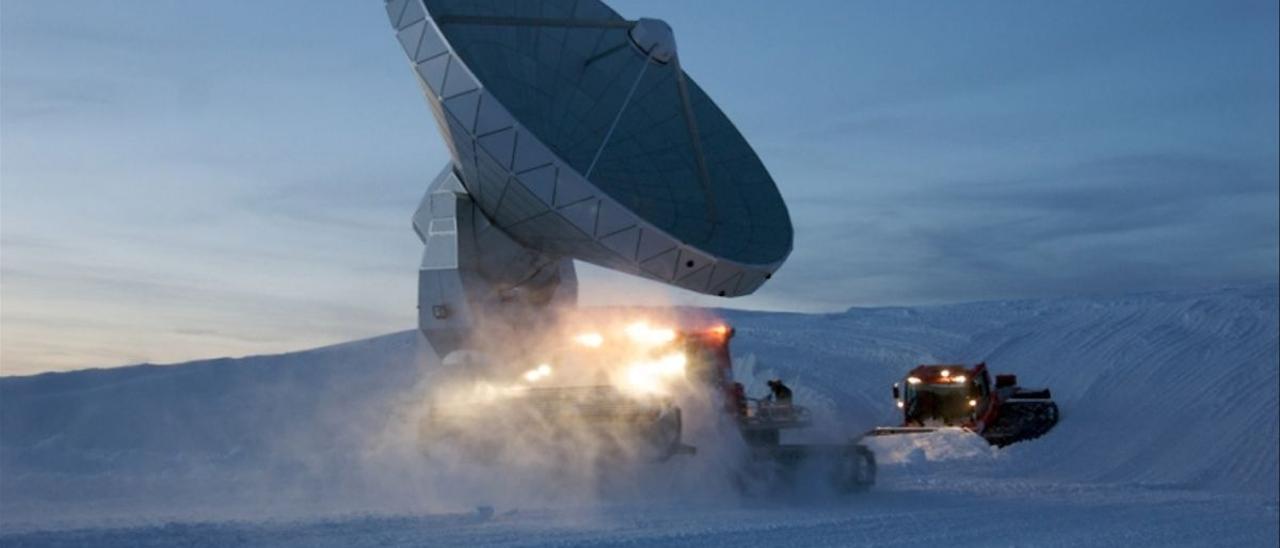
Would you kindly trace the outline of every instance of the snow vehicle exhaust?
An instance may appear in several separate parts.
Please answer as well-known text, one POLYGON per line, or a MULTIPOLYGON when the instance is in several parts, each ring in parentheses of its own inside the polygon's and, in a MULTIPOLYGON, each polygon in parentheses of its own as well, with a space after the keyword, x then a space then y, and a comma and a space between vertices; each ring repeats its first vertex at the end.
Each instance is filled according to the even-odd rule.
POLYGON ((1001 447, 1042 436, 1055 426, 1060 414, 1048 388, 1028 389, 1018 386, 1016 374, 997 374, 993 386, 987 366, 984 361, 970 368, 963 365, 921 365, 911 370, 903 381, 893 385, 893 397, 903 416, 902 426, 874 428, 868 435, 877 436, 933 432, 945 428, 960 428, 981 436, 994 446, 1001 447))

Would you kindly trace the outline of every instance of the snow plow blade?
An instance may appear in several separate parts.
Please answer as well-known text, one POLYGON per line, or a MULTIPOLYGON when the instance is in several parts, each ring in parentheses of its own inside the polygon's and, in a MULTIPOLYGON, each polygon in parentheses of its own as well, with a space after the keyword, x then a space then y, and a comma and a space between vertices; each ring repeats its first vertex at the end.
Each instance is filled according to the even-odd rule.
POLYGON ((867 432, 864 436, 880 436, 922 434, 947 430, 969 432, 982 437, 989 443, 997 447, 1003 447, 1019 442, 1037 438, 1049 432, 1058 422, 1058 408, 1054 402, 1048 400, 1015 398, 1003 402, 1001 416, 997 422, 988 426, 980 432, 964 427, 947 426, 927 427, 877 427, 867 432))
POLYGON ((867 436, 881 436, 911 434, 930 433, 945 429, 961 429, 956 427, 877 427, 864 434, 867 436))

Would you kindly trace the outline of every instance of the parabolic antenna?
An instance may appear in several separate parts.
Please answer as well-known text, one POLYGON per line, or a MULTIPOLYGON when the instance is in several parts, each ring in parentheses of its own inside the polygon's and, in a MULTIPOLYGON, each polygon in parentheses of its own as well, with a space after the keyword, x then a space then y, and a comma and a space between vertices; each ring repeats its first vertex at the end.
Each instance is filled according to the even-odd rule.
POLYGON ((771 177, 742 135, 683 69, 671 27, 656 19, 626 20, 599 0, 389 0, 386 11, 430 105, 453 160, 432 185, 414 218, 414 226, 426 245, 420 279, 420 325, 429 337, 450 331, 456 336, 486 308, 537 307, 574 298, 573 258, 711 295, 730 297, 751 294, 783 263, 793 247, 789 214, 771 177))

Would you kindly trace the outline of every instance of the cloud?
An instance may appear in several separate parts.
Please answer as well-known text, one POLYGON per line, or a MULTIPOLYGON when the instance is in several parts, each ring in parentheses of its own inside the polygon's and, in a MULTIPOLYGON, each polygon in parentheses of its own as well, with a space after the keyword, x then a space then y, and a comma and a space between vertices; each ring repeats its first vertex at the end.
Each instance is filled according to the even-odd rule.
MULTIPOLYGON (((931 237, 945 245, 966 239, 966 235, 981 236, 970 241, 980 248, 995 245, 1013 249, 1052 243, 1059 240, 1201 224, 1227 226, 1243 222, 1262 223, 1266 218, 1238 218, 1234 211, 1221 211, 1217 205, 1273 199, 1277 192, 1275 185, 1244 167, 1222 160, 1172 154, 1156 154, 1115 157, 1086 162, 1062 170, 1010 180, 949 182, 913 196, 914 201, 947 215, 976 221, 957 232, 957 227, 942 226, 931 237)), ((1259 233, 1259 240, 1273 239, 1259 233)))
MULTIPOLYGON (((1090 12, 1049 3, 979 10, 970 5, 877 8, 831 1, 820 17, 779 6, 740 11, 700 2, 669 4, 660 11, 682 30, 690 62, 775 175, 796 222, 796 248, 787 265, 754 297, 729 301, 694 296, 618 275, 592 286, 604 274, 584 268, 584 293, 641 300, 674 292, 679 302, 792 309, 838 309, 853 304, 905 304, 1274 279, 1276 273, 1275 2, 1236 6, 1174 1, 1153 17, 1149 7, 1118 4, 1090 12), (707 16, 729 14, 715 30, 697 26, 707 16), (735 43, 771 43, 746 55, 735 43)), ((254 17, 236 3, 106 4, 6 3, 3 24, 3 231, 6 367, 24 344, 35 368, 42 356, 59 355, 56 367, 294 348, 412 326, 418 243, 408 226, 413 208, 447 156, 380 9, 352 4, 341 16, 276 2, 254 17)), ((618 6, 643 14, 651 5, 618 6)))
MULTIPOLYGON (((1174 154, 1151 154, 1107 158, 1082 163, 1062 170, 1017 179, 982 182, 963 181, 950 183, 914 197, 922 203, 969 213, 968 217, 978 221, 967 230, 1013 245, 1026 246, 1050 243, 1057 240, 1199 224, 1229 226, 1243 221, 1258 222, 1266 219, 1233 217, 1234 211, 1221 211, 1215 206, 1243 201, 1275 199, 1277 187, 1246 167, 1223 160, 1174 154), (979 219, 988 214, 992 220, 984 223, 979 219)), ((949 230, 936 236, 944 241, 954 238, 957 233, 949 230)), ((1259 233, 1262 240, 1274 239, 1259 233)))
POLYGON ((327 173, 299 173, 260 189, 249 189, 226 207, 248 212, 270 221, 283 220, 304 225, 310 230, 351 230, 365 232, 407 232, 412 213, 435 173, 423 170, 416 162, 388 165, 374 162, 371 166, 358 164, 335 166, 327 173))
POLYGON ((1278 189, 1273 180, 1248 165, 1219 158, 1171 153, 1109 157, 1003 179, 946 181, 904 190, 860 205, 858 214, 819 219, 800 231, 794 262, 815 265, 804 269, 783 269, 776 280, 800 299, 831 300, 851 299, 869 304, 928 302, 1003 296, 1036 296, 1067 292, 1111 292, 1204 284, 1266 281, 1277 276, 1278 189))

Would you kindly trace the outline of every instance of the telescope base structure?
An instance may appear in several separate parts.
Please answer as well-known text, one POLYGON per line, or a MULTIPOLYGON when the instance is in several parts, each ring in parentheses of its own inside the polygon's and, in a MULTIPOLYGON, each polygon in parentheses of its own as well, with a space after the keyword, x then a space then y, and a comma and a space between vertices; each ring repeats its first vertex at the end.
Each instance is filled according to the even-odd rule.
POLYGON ((432 182, 413 217, 413 227, 425 246, 419 271, 418 300, 419 327, 439 357, 469 346, 472 334, 482 329, 488 334, 501 337, 506 331, 525 331, 543 325, 557 308, 576 305, 577 283, 572 258, 549 255, 520 244, 493 224, 475 203, 452 165, 447 165, 432 182))

